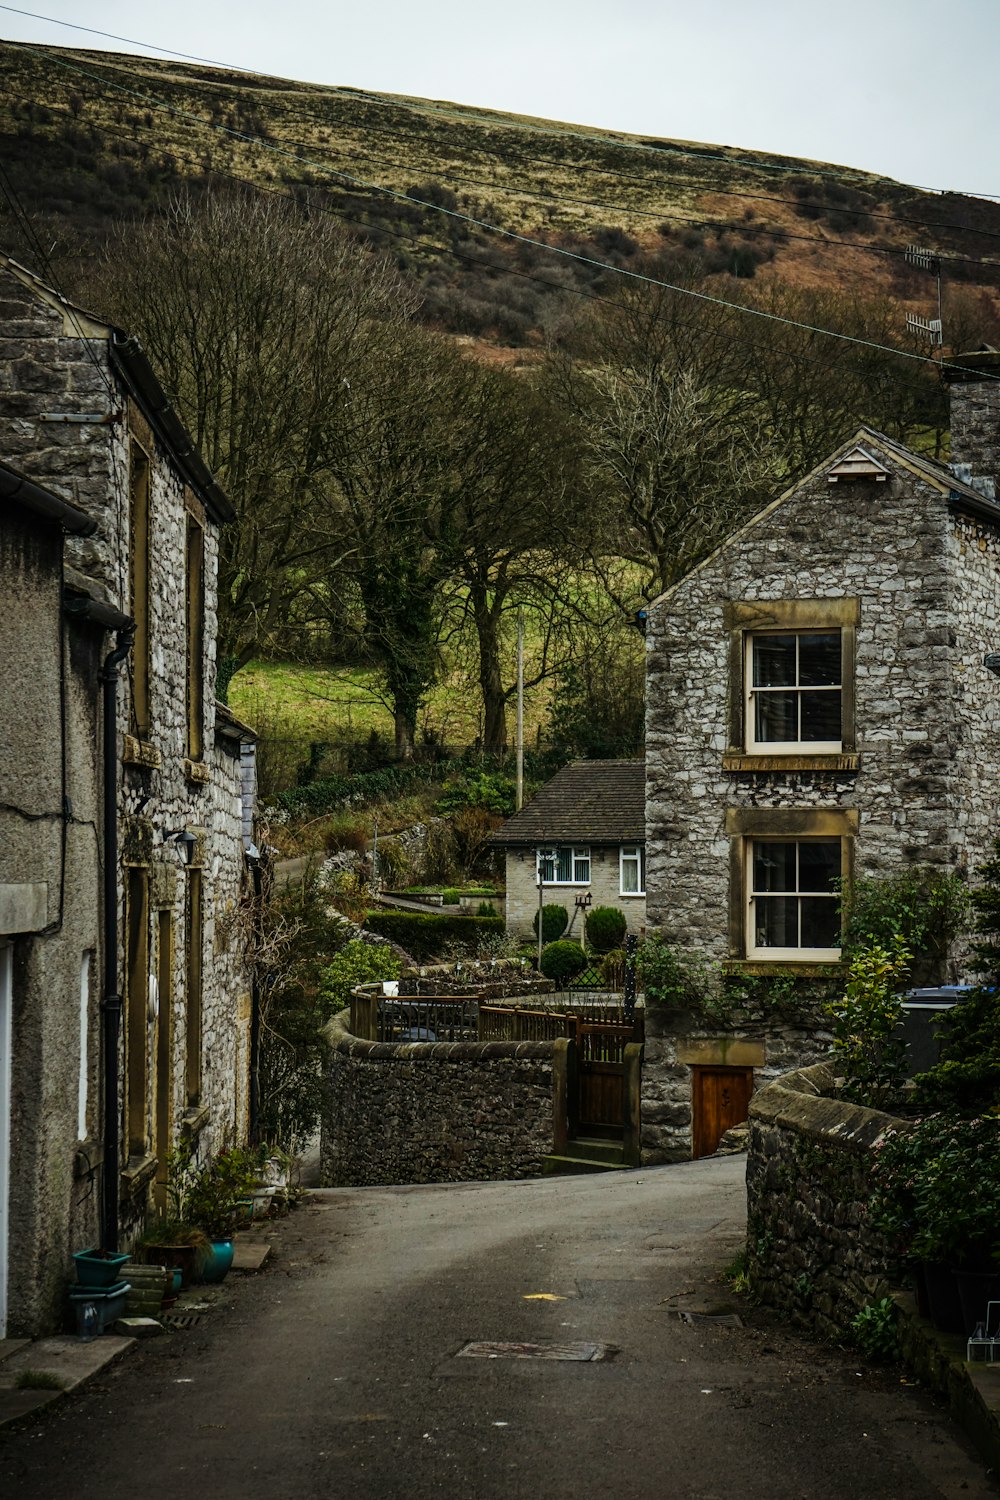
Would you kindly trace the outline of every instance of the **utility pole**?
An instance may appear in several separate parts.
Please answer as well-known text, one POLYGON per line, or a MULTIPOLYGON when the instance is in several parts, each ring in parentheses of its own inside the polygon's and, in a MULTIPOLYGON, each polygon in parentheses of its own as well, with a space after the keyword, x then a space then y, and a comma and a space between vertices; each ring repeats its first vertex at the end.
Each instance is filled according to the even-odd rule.
POLYGON ((517 657, 517 707, 516 730, 516 793, 515 810, 519 811, 523 804, 524 756, 524 634, 523 609, 519 607, 518 612, 517 657))

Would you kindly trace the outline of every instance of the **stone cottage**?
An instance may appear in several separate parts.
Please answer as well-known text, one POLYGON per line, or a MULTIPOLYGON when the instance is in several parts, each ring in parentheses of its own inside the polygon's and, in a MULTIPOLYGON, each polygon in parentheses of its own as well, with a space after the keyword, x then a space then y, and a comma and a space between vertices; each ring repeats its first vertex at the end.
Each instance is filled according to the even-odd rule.
POLYGON ((233 510, 194 450, 136 342, 75 307, 21 266, 0 256, 0 593, 6 602, 0 633, 5 688, 0 719, 0 1334, 33 1335, 59 1325, 71 1252, 97 1243, 129 1249, 154 1204, 164 1202, 167 1153, 185 1133, 203 1156, 247 1137, 251 998, 242 913, 252 782, 252 736, 214 700, 218 530, 233 510))
MULTIPOLYGON (((704 955, 737 976, 820 973, 840 960, 839 886, 857 872, 878 876, 918 863, 967 872, 984 859, 997 832, 1000 684, 985 659, 1000 648, 1000 506, 994 497, 1000 458, 1000 354, 987 351, 959 358, 944 372, 951 388, 953 465, 945 467, 864 426, 799 484, 777 499, 651 606, 648 617, 646 810, 649 924, 675 946, 704 955)), ((699 1088, 698 1068, 713 1069, 734 1110, 744 1112, 749 1089, 774 1064, 766 1024, 718 1038, 675 1036, 663 1064, 674 1069, 673 1118, 652 1147, 680 1155, 692 1129, 682 1096, 699 1088)), ((782 1037, 781 1066, 812 1061, 807 1045, 797 1058, 782 1037)))
POLYGON ((583 926, 583 915, 589 907, 610 906, 623 911, 629 931, 641 935, 646 921, 645 877, 644 770, 641 760, 579 760, 563 768, 493 836, 492 844, 505 852, 507 929, 530 936, 540 901, 565 905, 571 921, 566 935, 579 939, 583 926))

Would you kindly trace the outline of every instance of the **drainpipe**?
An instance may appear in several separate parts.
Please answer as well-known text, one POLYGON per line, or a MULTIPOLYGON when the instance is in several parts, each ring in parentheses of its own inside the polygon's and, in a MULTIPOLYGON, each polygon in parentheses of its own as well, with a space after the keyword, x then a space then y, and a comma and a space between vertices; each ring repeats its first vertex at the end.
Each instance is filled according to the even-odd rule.
POLYGON ((258 958, 263 921, 262 901, 263 897, 263 875, 259 854, 248 852, 246 857, 250 868, 254 900, 253 941, 255 950, 251 956, 251 1002, 249 1080, 249 1138, 251 1146, 259 1144, 260 1113, 260 1083, 259 1076, 262 997, 261 992, 261 979, 258 958))
POLYGON ((103 1087, 104 1109, 102 1196, 102 1248, 111 1251, 118 1251, 119 1229, 119 1163, 120 1141, 118 1061, 122 997, 118 989, 118 905, 117 704, 118 668, 132 647, 136 627, 131 623, 116 633, 116 646, 106 657, 100 675, 103 692, 103 767, 104 777, 103 822, 104 890, 104 985, 101 1005, 103 1016, 103 1087))

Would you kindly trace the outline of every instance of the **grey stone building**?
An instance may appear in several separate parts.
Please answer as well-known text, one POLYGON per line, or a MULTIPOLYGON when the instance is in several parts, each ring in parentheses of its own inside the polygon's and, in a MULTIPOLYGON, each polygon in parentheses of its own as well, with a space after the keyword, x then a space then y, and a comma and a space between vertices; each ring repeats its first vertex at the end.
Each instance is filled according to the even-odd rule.
POLYGON ((214 701, 218 529, 232 508, 196 455, 138 346, 120 331, 77 309, 15 262, 0 256, 0 592, 5 601, 0 636, 5 688, 0 716, 0 1333, 31 1335, 59 1325, 71 1252, 99 1242, 130 1248, 155 1201, 163 1202, 167 1153, 185 1132, 204 1155, 247 1138, 250 996, 241 910, 252 787, 251 735, 214 701))
MULTIPOLYGON (((736 974, 813 973, 839 961, 838 885, 855 871, 876 875, 918 864, 969 872, 986 857, 997 831, 1000 684, 983 662, 1000 647, 1000 506, 995 499, 1000 450, 1000 354, 960 356, 945 372, 951 387, 953 466, 945 467, 863 427, 825 462, 764 510, 650 607, 647 636, 646 816, 649 925, 682 950, 699 952, 736 974)), ((731 1036, 682 1050, 721 1070, 733 1055, 731 1036)), ((760 1027, 737 1041, 753 1043, 753 1074, 768 1067, 767 1036, 760 1027)), ((670 1150, 676 1153, 685 1126, 675 1113, 670 1150)), ((784 1066, 812 1058, 789 1058, 787 1035, 781 1039, 784 1066)), ((673 1103, 679 1102, 686 1081, 681 1063, 673 1103)))
POLYGON ((641 935, 646 921, 644 799, 644 767, 640 760, 577 761, 561 769, 491 840, 505 852, 507 929, 530 936, 540 900, 566 906, 572 923, 566 935, 579 939, 583 925, 576 902, 588 899, 591 907, 611 906, 623 911, 629 931, 641 935))

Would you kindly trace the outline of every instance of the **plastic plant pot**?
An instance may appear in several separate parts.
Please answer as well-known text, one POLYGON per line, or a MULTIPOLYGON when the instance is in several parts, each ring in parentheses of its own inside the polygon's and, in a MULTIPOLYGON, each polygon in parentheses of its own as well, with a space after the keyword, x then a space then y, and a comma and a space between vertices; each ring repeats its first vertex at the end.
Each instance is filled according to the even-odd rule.
POLYGON ((84 1287, 102 1288, 114 1285, 119 1279, 120 1268, 129 1260, 128 1254, 114 1254, 94 1248, 75 1253, 73 1257, 78 1285, 84 1287))

